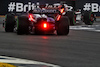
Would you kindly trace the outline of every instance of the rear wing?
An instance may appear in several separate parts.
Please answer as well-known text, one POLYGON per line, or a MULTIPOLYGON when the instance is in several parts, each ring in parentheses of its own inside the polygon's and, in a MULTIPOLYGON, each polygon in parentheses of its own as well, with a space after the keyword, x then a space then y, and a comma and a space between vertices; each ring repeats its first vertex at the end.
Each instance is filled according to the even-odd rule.
POLYGON ((55 14, 60 13, 59 10, 55 9, 32 9, 34 10, 30 10, 29 13, 36 14, 55 14))

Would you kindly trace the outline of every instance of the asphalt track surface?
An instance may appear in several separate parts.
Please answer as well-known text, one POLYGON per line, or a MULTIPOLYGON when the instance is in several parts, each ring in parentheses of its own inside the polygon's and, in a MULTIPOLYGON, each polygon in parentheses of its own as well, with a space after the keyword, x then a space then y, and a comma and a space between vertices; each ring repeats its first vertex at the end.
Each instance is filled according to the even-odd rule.
MULTIPOLYGON (((6 33, 2 27, 1 23, 0 25, 0 56, 7 56, 20 58, 33 60, 46 62, 49 63, 60 65, 62 67, 100 67, 100 32, 91 31, 79 30, 70 30, 70 32, 68 36, 58 36, 54 34, 55 35, 18 35, 15 33, 6 33)), ((100 22, 96 23, 99 24, 99 23, 100 22)))

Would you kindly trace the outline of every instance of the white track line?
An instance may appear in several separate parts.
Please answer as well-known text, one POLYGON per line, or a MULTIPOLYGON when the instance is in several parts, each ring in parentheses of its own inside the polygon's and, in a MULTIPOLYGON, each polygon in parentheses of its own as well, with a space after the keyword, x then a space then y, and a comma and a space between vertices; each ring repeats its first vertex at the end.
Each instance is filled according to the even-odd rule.
POLYGON ((70 29, 79 30, 94 30, 96 28, 91 28, 79 26, 71 26, 70 29))
POLYGON ((96 32, 100 32, 100 30, 93 30, 96 32))
POLYGON ((62 66, 51 64, 43 62, 36 61, 23 59, 10 57, 0 56, 0 58, 4 58, 5 59, 0 59, 0 62, 5 63, 11 63, 15 64, 13 63, 20 64, 36 64, 49 66, 54 67, 60 67, 62 66))
MULTIPOLYGON (((83 26, 70 26, 70 29, 75 30, 84 30, 89 31, 100 32, 100 30, 96 30, 95 28, 91 28, 83 26)), ((96 25, 99 26, 100 26, 100 25, 96 25)))

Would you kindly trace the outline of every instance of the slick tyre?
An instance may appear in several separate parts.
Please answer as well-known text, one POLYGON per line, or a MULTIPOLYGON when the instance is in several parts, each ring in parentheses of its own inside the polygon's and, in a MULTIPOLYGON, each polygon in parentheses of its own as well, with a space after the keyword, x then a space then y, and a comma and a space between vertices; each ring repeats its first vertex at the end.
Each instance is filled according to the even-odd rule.
POLYGON ((83 22, 87 25, 93 25, 93 24, 95 20, 94 14, 92 12, 88 11, 87 11, 85 12, 84 13, 83 18, 83 22))
POLYGON ((69 18, 66 16, 62 16, 60 20, 56 22, 56 23, 55 26, 56 24, 57 35, 68 35, 69 33, 69 18))
POLYGON ((67 15, 70 21, 70 25, 75 25, 76 23, 76 16, 74 11, 70 11, 66 13, 68 14, 67 15))
POLYGON ((17 34, 20 35, 25 34, 29 34, 29 21, 27 16, 19 16, 17 19, 17 34))
POLYGON ((13 14, 7 14, 5 18, 5 31, 8 32, 13 32, 14 31, 14 27, 16 22, 15 21, 15 15, 13 14))

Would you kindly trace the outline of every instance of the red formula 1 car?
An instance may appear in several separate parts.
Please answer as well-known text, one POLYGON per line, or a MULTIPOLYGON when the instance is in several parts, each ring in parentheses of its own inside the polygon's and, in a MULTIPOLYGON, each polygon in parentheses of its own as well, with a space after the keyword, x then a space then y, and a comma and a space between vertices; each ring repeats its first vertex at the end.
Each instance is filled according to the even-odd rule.
POLYGON ((6 16, 4 25, 6 33, 7 32, 14 32, 12 31, 16 30, 18 35, 23 34, 27 34, 31 33, 38 34, 49 34, 54 33, 55 30, 57 33, 57 35, 68 35, 69 33, 69 22, 70 24, 69 19, 67 16, 65 12, 65 9, 62 5, 62 8, 61 6, 59 10, 59 8, 57 9, 38 9, 30 10, 28 13, 18 16, 16 19, 14 14, 7 14, 6 16))

